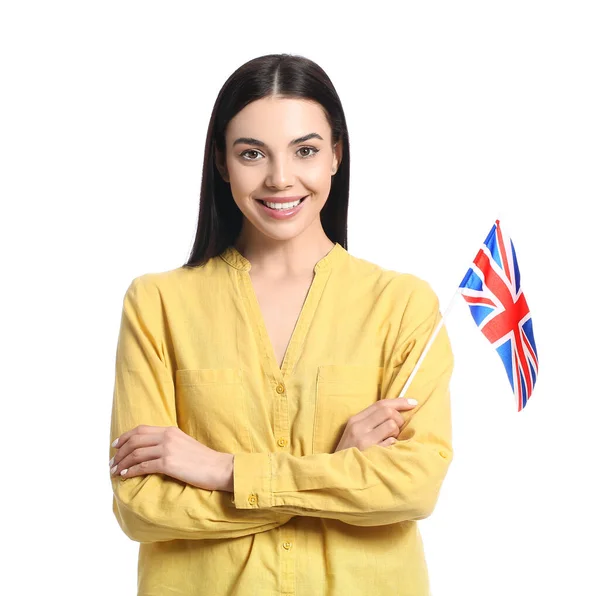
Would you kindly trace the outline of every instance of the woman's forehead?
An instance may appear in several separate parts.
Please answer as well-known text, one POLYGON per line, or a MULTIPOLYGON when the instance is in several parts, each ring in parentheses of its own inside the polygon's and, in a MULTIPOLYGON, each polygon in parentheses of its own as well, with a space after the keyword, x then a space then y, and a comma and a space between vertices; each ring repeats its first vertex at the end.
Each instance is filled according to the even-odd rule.
POLYGON ((296 98, 278 98, 268 97, 256 100, 246 106, 232 118, 227 128, 227 136, 231 143, 238 137, 250 137, 266 143, 287 143, 309 133, 316 132, 324 139, 329 130, 329 126, 322 108, 317 102, 296 98))

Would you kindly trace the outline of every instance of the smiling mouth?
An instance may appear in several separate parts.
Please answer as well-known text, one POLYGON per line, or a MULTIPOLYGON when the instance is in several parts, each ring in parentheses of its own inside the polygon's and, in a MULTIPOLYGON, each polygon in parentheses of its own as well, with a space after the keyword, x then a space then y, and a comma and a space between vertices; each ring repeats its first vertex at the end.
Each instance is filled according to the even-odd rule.
POLYGON ((301 204, 308 196, 308 195, 298 201, 283 203, 268 202, 258 199, 257 200, 261 203, 267 207, 275 210, 279 210, 283 211, 294 208, 301 204), (284 208, 279 206, 280 205, 288 205, 284 208))

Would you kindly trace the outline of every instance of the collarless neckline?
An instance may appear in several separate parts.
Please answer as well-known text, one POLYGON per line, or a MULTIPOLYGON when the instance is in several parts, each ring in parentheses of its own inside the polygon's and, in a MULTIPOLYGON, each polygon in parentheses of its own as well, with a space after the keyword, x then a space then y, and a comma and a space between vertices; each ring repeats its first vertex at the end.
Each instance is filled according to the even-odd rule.
MULTIPOLYGON (((233 245, 228 245, 219 256, 227 263, 231 266, 239 270, 246 271, 250 271, 251 267, 250 261, 239 252, 233 245)), ((337 262, 347 253, 346 249, 336 241, 334 245, 327 254, 322 257, 315 265, 313 271, 314 273, 331 267, 337 262)))

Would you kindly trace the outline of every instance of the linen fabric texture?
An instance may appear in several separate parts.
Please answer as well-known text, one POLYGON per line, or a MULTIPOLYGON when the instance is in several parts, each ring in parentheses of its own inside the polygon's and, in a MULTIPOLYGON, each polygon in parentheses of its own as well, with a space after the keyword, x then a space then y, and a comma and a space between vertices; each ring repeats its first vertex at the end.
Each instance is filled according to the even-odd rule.
POLYGON ((335 450, 349 418, 379 400, 397 398, 440 318, 438 298, 429 284, 415 275, 393 271, 354 256, 337 243, 314 267, 314 276, 281 366, 276 360, 249 273, 252 264, 232 245, 201 267, 147 273, 133 279, 124 296, 117 346, 110 441, 138 425, 174 426, 214 450, 234 454, 234 493, 197 488, 160 473, 128 478, 111 476, 114 514, 123 533, 139 544, 138 595, 333 596, 375 595, 426 596, 430 593, 427 566, 418 521, 432 514, 453 456, 449 386, 454 358, 444 325, 408 389, 407 396, 418 400, 418 406, 403 412, 405 423, 395 445, 335 450))

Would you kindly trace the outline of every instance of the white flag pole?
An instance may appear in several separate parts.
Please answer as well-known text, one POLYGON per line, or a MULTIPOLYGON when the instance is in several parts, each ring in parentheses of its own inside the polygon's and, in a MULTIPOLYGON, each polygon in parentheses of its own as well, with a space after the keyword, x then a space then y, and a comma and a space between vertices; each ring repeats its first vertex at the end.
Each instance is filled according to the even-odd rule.
POLYGON ((448 315, 454 303, 457 296, 461 294, 459 286, 451 299, 442 317, 435 328, 415 366, 403 387, 402 391, 398 397, 403 398, 409 386, 417 372, 422 362, 425 357, 448 315))
MULTIPOLYGON (((461 294, 460 286, 458 286, 441 318, 429 339, 425 347, 414 368, 403 387, 398 397, 400 398, 404 397, 409 386, 417 372, 423 360, 427 354, 432 344, 435 339, 455 302, 456 297, 461 294)), ((471 259, 466 270, 467 272, 473 263, 473 259, 471 259)), ((501 221, 501 213, 499 213, 494 221, 499 220, 501 221)))

